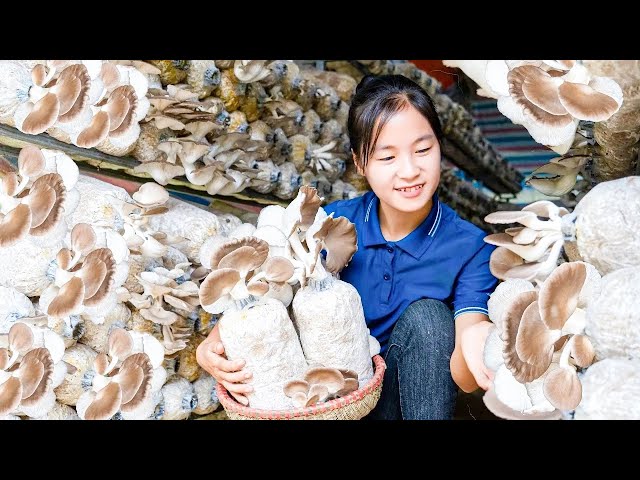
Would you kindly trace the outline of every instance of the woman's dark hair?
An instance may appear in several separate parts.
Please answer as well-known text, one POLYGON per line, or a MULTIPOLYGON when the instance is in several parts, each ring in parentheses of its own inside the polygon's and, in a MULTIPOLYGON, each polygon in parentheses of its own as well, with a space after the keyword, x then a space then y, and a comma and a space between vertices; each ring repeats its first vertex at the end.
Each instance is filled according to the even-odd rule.
POLYGON ((357 86, 351 104, 348 117, 348 131, 351 147, 356 156, 361 167, 365 167, 378 139, 381 130, 392 116, 409 104, 418 110, 429 122, 436 136, 437 140, 441 143, 443 136, 441 124, 432 100, 423 88, 411 80, 401 75, 366 75, 357 86), (378 119, 379 122, 374 132, 378 119))

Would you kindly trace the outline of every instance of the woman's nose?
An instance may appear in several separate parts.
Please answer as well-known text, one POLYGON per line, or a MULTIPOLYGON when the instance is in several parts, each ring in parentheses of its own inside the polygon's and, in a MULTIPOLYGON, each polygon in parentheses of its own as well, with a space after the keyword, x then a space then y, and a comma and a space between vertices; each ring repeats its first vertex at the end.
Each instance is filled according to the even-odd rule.
POLYGON ((400 178, 412 178, 418 175, 419 171, 419 168, 416 161, 412 155, 404 155, 401 159, 398 171, 397 173, 400 178))

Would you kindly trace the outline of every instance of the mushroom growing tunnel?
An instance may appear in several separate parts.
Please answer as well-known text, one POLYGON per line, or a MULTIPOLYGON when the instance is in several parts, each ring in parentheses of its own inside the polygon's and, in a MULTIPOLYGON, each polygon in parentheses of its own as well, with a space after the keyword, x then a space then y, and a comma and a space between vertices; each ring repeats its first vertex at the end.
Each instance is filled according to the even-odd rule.
POLYGON ((375 376, 371 359, 381 348, 366 326, 358 293, 338 275, 357 250, 355 225, 322 210, 329 202, 358 198, 371 189, 354 164, 347 128, 349 109, 356 86, 365 75, 399 74, 412 79, 430 95, 442 125, 440 200, 485 232, 485 242, 496 246, 489 267, 499 283, 489 300, 490 329, 485 346, 485 365, 495 373, 491 389, 474 393, 483 402, 473 408, 506 419, 640 418, 634 394, 640 394, 640 317, 633 305, 640 283, 640 173, 638 158, 640 134, 640 60, 463 61, 333 60, 0 60, 0 419, 226 419, 215 379, 198 364, 197 349, 217 324, 230 356, 249 357, 257 390, 248 398, 253 409, 302 409, 350 397, 375 376), (325 333, 340 329, 340 341, 325 333))

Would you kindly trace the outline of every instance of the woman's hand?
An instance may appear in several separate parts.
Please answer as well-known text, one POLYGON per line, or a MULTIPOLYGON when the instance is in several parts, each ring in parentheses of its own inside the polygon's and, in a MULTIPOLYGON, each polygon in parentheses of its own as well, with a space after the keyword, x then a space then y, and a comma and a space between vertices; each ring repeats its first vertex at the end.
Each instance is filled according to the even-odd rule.
POLYGON ((213 376, 216 381, 224 386, 231 395, 239 402, 244 405, 248 405, 248 399, 244 394, 252 392, 254 387, 246 383, 252 376, 251 372, 243 369, 246 361, 240 360, 229 361, 224 355, 224 347, 220 339, 217 323, 207 338, 198 347, 196 351, 196 360, 201 367, 213 376))
POLYGON ((494 376, 494 372, 487 368, 484 363, 484 348, 486 340, 493 323, 489 321, 481 321, 466 328, 462 334, 460 344, 463 356, 469 369, 473 375, 478 386, 486 391, 491 387, 494 376))

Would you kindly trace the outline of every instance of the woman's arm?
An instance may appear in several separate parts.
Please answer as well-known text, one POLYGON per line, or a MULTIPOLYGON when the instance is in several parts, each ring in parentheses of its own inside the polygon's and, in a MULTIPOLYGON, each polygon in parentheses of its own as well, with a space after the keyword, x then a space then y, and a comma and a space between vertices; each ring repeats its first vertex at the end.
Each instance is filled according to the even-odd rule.
POLYGON ((452 376, 457 385, 465 392, 470 393, 479 387, 486 390, 491 386, 494 374, 484 365, 483 354, 485 342, 490 328, 493 324, 489 320, 488 316, 477 312, 461 314, 455 319, 455 347, 450 362, 450 367, 452 376))

